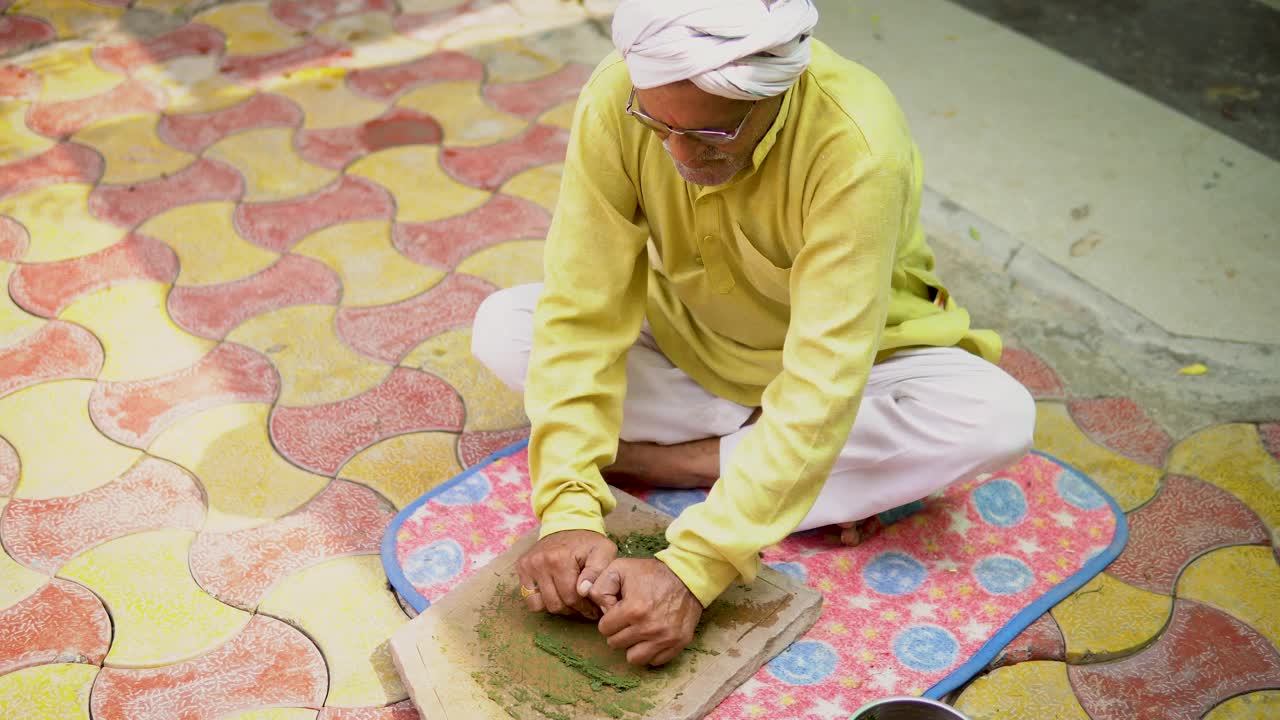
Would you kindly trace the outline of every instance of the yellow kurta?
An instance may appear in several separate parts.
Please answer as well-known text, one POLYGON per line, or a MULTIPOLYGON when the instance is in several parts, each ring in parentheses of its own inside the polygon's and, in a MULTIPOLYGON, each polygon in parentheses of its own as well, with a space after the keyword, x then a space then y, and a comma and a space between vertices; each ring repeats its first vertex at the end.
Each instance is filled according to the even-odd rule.
POLYGON ((758 551, 788 535, 808 513, 851 429, 872 364, 905 347, 959 346, 995 362, 1000 354, 1000 339, 990 331, 975 330, 932 272, 934 262, 918 220, 922 181, 921 163, 900 107, 878 77, 814 40, 811 66, 785 95, 777 118, 754 152, 752 164, 726 185, 700 188, 681 179, 657 136, 623 112, 631 88, 626 66, 615 54, 600 64, 578 99, 560 197, 545 249, 545 286, 534 317, 534 345, 526 387, 534 507, 543 536, 570 528, 603 531, 603 517, 615 504, 600 473, 615 457, 625 389, 625 356, 647 316, 658 345, 675 365, 715 395, 764 409, 757 427, 736 451, 706 501, 687 509, 667 533, 672 546, 659 555, 706 606, 738 576, 750 581, 758 570, 758 551))

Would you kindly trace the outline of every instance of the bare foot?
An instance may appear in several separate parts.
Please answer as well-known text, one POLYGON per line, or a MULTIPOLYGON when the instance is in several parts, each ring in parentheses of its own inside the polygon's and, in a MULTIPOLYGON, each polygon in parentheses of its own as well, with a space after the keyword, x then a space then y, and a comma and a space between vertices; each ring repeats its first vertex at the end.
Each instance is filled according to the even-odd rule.
POLYGON ((860 545, 864 539, 868 538, 874 529, 872 525, 877 520, 873 517, 854 522, 840 523, 838 525, 842 530, 840 536, 841 543, 849 547, 860 545))

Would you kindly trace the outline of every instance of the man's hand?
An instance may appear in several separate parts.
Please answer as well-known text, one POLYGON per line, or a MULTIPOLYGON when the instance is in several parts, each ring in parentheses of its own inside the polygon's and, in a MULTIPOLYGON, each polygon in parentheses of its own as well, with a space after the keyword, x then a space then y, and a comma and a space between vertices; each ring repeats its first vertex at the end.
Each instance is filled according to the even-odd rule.
POLYGON ((600 611, 586 596, 603 570, 617 557, 616 545, 606 536, 590 530, 567 530, 548 535, 537 542, 517 563, 517 572, 528 609, 533 612, 545 611, 560 615, 578 614, 593 620, 600 618, 600 611))
POLYGON ((605 610, 604 617, 598 622, 598 628, 612 648, 626 651, 626 658, 630 664, 660 666, 672 660, 691 642, 703 609, 697 598, 665 564, 655 559, 617 559, 612 562, 592 586, 588 595, 592 602, 605 610))

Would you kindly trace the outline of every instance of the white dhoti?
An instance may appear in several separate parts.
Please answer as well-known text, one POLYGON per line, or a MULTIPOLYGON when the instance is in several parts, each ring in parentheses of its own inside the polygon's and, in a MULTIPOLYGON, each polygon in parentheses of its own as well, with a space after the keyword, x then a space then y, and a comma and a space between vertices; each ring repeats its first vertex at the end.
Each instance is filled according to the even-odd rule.
MULTIPOLYGON (((923 498, 955 482, 1009 467, 1031 449, 1036 406, 1027 390, 998 366, 958 348, 930 348, 902 352, 872 368, 852 431, 814 505, 797 530, 860 520, 923 498)), ((722 472, 736 449, 756 427, 744 424, 755 410, 709 393, 664 356, 646 327, 627 355, 627 384, 620 440, 673 444, 719 436, 722 472)), ((476 313, 471 352, 509 387, 523 392, 533 338, 533 313, 542 285, 533 283, 501 291, 487 298, 476 313)))

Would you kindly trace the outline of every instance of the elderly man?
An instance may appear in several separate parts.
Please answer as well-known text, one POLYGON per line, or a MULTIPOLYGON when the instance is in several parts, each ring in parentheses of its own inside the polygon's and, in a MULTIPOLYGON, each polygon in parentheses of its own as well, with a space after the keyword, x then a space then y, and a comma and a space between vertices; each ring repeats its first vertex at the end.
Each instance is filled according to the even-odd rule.
POLYGON ((854 541, 854 522, 927 496, 948 484, 1014 464, 1030 447, 1035 409, 1027 391, 995 365, 1001 342, 993 332, 976 329, 936 276, 918 218, 922 184, 921 163, 900 108, 879 78, 810 37, 818 16, 810 0, 623 0, 612 23, 616 54, 602 61, 583 90, 576 108, 559 202, 545 248, 545 284, 512 288, 489 297, 477 313, 472 352, 509 385, 523 390, 531 426, 532 505, 541 522, 540 540, 518 564, 529 610, 586 615, 631 663, 661 665, 688 645, 703 609, 738 578, 750 581, 758 571, 759 551, 795 531, 842 524, 846 542, 854 541), (616 504, 603 478, 608 472, 667 487, 710 486, 708 499, 685 510, 666 533, 671 546, 652 560, 618 559, 602 522, 616 504))

